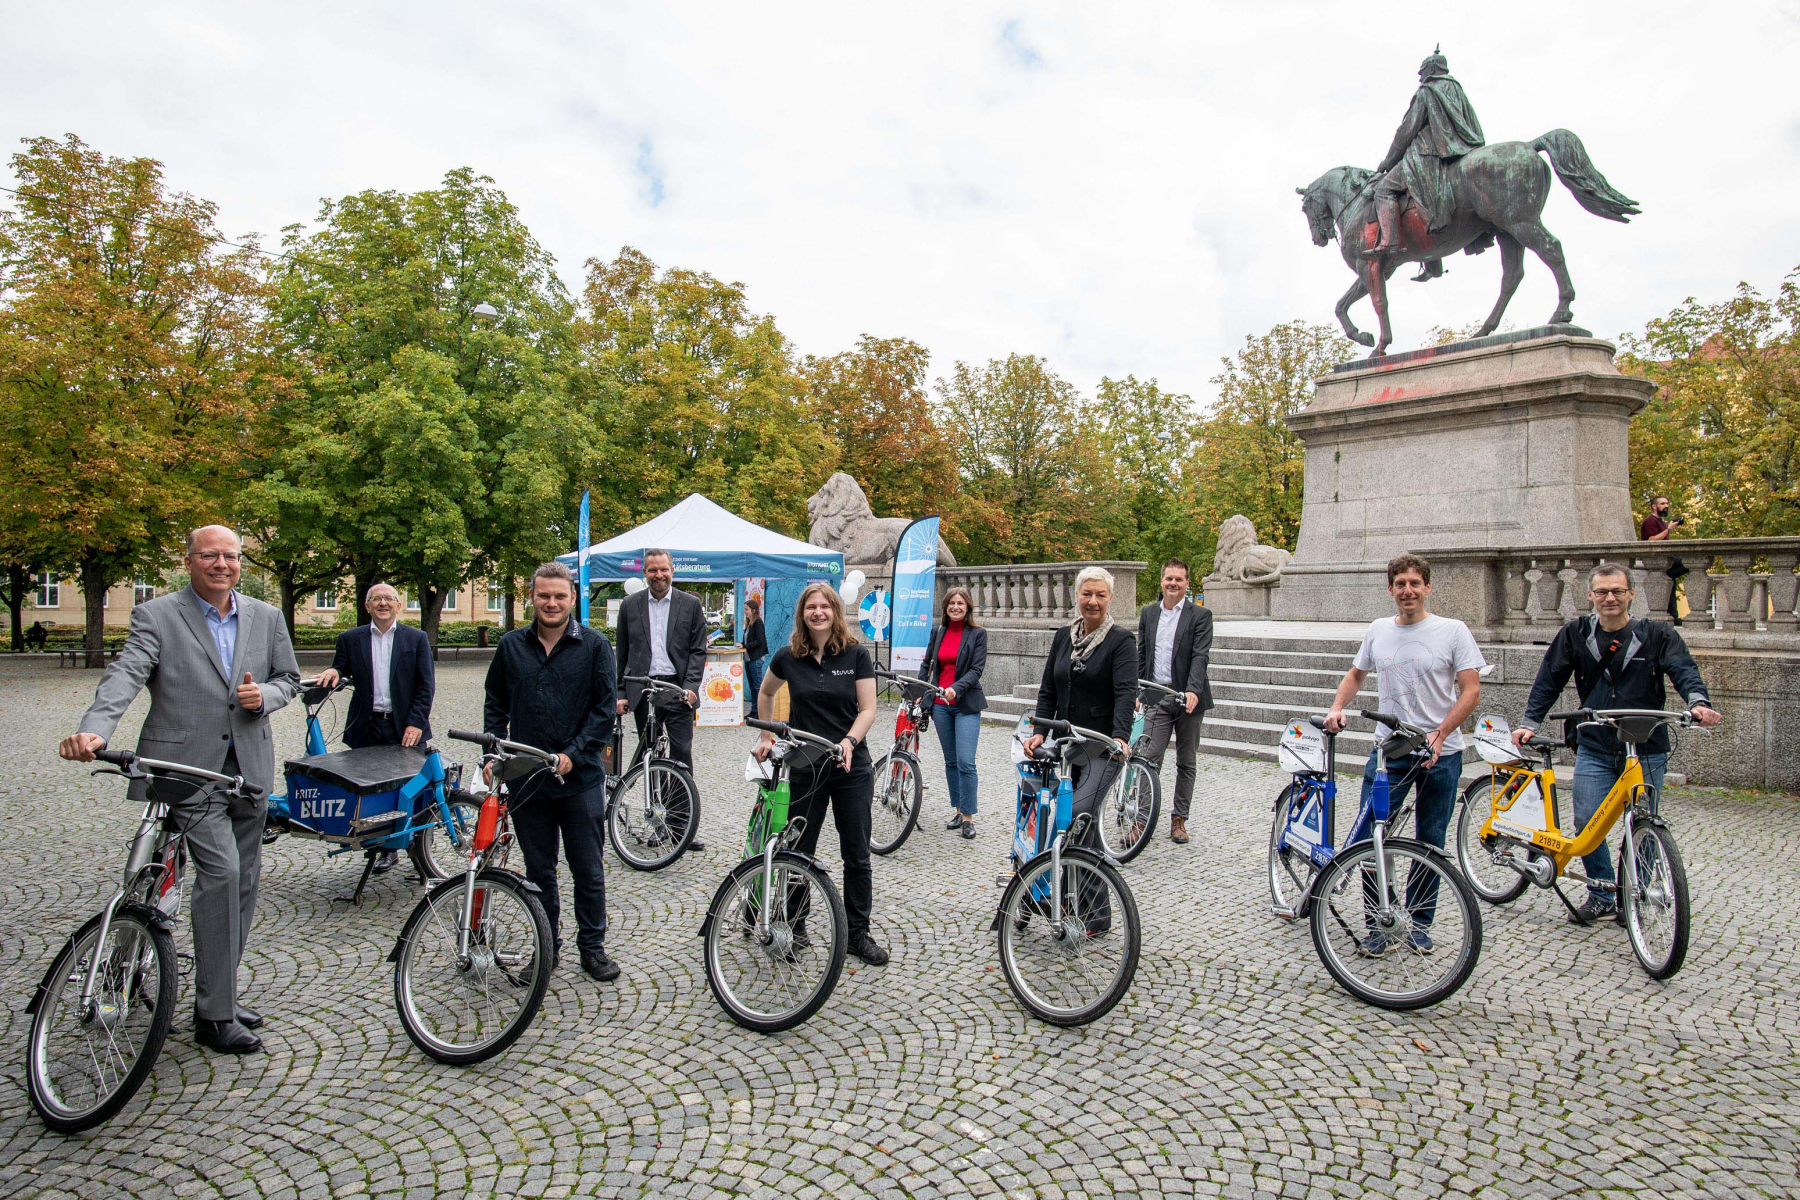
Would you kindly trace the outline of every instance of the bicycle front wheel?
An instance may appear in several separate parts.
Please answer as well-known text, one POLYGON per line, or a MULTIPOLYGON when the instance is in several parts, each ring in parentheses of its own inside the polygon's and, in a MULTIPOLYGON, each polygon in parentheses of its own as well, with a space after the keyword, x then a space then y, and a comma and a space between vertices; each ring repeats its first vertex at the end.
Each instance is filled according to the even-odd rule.
POLYGON ((1666 827, 1646 821, 1634 824, 1629 843, 1621 847, 1621 876, 1625 875, 1623 857, 1628 851, 1635 860, 1636 885, 1622 887, 1622 915, 1633 952, 1652 979, 1666 979, 1682 966, 1689 945, 1690 921, 1689 895, 1684 863, 1672 834, 1666 827))
POLYGON ((424 883, 429 884, 464 870, 471 840, 479 818, 480 804, 471 794, 460 789, 451 789, 446 798, 450 816, 450 829, 444 828, 441 819, 416 833, 408 848, 409 856, 424 883))
POLYGON ((1106 1014, 1124 997, 1134 977, 1141 946, 1140 918, 1133 896, 1122 875, 1112 865, 1089 853, 1074 851, 1063 854, 1060 912, 1053 903, 1051 854, 1035 856, 1017 872, 1002 896, 998 932, 1001 966, 1008 984, 1025 1007, 1042 1021, 1061 1026, 1084 1025, 1106 1014))
POLYGON ((1476 780, 1465 789, 1456 823, 1456 853, 1458 866, 1474 891, 1481 899, 1496 905, 1510 903, 1524 893, 1531 883, 1524 875, 1510 867, 1494 861, 1492 850, 1480 839, 1480 831, 1492 814, 1495 791, 1494 779, 1490 778, 1476 780))
POLYGON ((1099 815, 1099 836, 1108 854, 1121 864, 1129 862, 1141 853, 1154 835, 1160 807, 1160 777, 1148 760, 1133 755, 1128 761, 1103 799, 1099 815))
POLYGON ((1278 796, 1271 829, 1268 858, 1268 871, 1271 900, 1277 914, 1295 918, 1307 915, 1301 904, 1317 871, 1305 845, 1287 844, 1286 837, 1293 816, 1292 805, 1305 803, 1309 793, 1291 783, 1278 796))
POLYGON ((475 876, 472 902, 464 878, 453 878, 436 887, 412 910, 395 951, 395 1002, 408 1037, 428 1056, 452 1066, 485 1061, 509 1047, 533 1021, 548 987, 554 947, 549 922, 540 902, 511 873, 487 871, 475 876), (470 917, 466 948, 460 935, 466 906, 470 917))
POLYGON ((1433 1005, 1454 993, 1467 980, 1479 956, 1482 937, 1480 913, 1472 890, 1465 879, 1426 844, 1408 839, 1388 839, 1385 844, 1388 891, 1385 905, 1380 894, 1374 842, 1360 842, 1340 853, 1322 871, 1315 887, 1311 918, 1311 935, 1322 963, 1342 987, 1364 1001, 1386 1009, 1407 1010, 1433 1005))
POLYGON ((919 762, 910 752, 894 748, 876 764, 873 775, 875 781, 870 842, 870 850, 877 855, 888 855, 899 849, 915 827, 922 804, 922 783, 919 762))
POLYGON ((776 853, 766 881, 761 856, 740 862, 732 871, 715 896, 705 928, 704 962, 709 986, 725 1011, 737 1024, 765 1034, 790 1029, 812 1017, 831 995, 844 965, 848 942, 847 919, 842 900, 828 876, 809 860, 789 852, 776 853))
POLYGON ((614 851, 627 866, 640 871, 657 871, 678 859, 692 841, 698 828, 700 801, 697 787, 687 769, 670 760, 652 759, 638 765, 625 775, 608 804, 607 829, 614 851))
POLYGON ((109 1120, 130 1100, 154 1067, 172 1021, 178 986, 176 954, 171 936, 137 909, 122 909, 113 916, 103 946, 99 938, 100 914, 89 920, 59 953, 40 987, 28 1035, 27 1078, 31 1104, 48 1127, 62 1133, 80 1132, 109 1120), (81 997, 91 971, 94 980, 90 999, 84 1006, 81 997))

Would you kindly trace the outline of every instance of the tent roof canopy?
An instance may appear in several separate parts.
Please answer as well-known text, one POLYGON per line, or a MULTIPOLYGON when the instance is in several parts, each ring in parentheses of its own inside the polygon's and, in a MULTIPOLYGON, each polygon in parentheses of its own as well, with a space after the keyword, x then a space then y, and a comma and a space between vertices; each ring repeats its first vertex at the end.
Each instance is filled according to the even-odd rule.
POLYGON ((840 578, 843 573, 843 555, 763 528, 727 510, 698 493, 692 495, 638 527, 587 548, 580 557, 572 552, 558 558, 573 569, 584 556, 590 565, 590 577, 597 581, 622 580, 642 573, 641 550, 663 548, 672 555, 676 577, 693 580, 732 580, 751 577, 780 578, 840 578))

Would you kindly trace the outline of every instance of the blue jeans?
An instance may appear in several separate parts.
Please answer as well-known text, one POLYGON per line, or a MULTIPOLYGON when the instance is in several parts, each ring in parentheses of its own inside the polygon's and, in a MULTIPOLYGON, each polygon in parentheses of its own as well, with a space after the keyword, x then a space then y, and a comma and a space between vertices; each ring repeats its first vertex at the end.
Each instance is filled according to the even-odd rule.
MULTIPOLYGON (((1578 829, 1584 829, 1604 801, 1606 796, 1624 768, 1626 754, 1621 750, 1610 754, 1591 750, 1584 746, 1578 749, 1573 782, 1574 819, 1578 829)), ((1616 881, 1615 871, 1608 846, 1603 840, 1595 851, 1583 857, 1585 873, 1592 880, 1610 882, 1616 881)), ((1668 754, 1640 754, 1640 761, 1646 782, 1655 794, 1660 795, 1668 754)), ((1604 891, 1592 894, 1604 904, 1615 904, 1616 893, 1604 891)))
POLYGON ((746 707, 749 715, 756 717, 758 698, 766 667, 767 657, 763 655, 753 660, 747 658, 745 664, 746 681, 748 688, 746 696, 746 707))
POLYGON ((943 752, 950 796, 953 807, 966 816, 973 816, 977 810, 977 781, 976 754, 981 722, 979 713, 963 713, 948 705, 934 704, 930 713, 932 723, 937 732, 943 752))
MULTIPOLYGON (((1441 754, 1435 765, 1425 770, 1411 770, 1412 762, 1407 760, 1388 763, 1391 809, 1397 809, 1410 790, 1417 786, 1418 799, 1415 811, 1416 839, 1442 850, 1457 798, 1462 764, 1462 751, 1441 754)), ((1439 878, 1433 873, 1421 872, 1408 881, 1406 904, 1418 926, 1428 927, 1434 919, 1439 878)), ((1372 751, 1365 767, 1361 797, 1364 805, 1370 801, 1373 790, 1376 756, 1372 751)))

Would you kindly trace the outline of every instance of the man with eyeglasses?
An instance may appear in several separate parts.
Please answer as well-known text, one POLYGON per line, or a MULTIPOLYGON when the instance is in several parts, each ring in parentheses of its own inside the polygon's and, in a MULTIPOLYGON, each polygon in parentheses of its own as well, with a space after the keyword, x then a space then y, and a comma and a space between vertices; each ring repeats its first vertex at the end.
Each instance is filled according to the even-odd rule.
MULTIPOLYGON (((1581 708, 1665 710, 1664 678, 1672 682, 1702 727, 1717 726, 1723 717, 1711 707, 1708 691, 1680 634, 1667 623, 1630 618, 1634 590, 1624 567, 1603 561, 1590 572, 1588 594, 1594 612, 1564 625, 1548 647, 1533 685, 1522 720, 1511 736, 1519 747, 1532 738, 1573 674, 1581 708)), ((1595 727, 1579 729, 1573 787, 1576 826, 1585 828, 1624 769, 1625 751, 1612 729, 1595 727)), ((1590 884, 1586 902, 1569 917, 1578 924, 1618 920, 1615 869, 1605 842, 1582 860, 1590 884)), ((1639 747, 1639 758, 1648 786, 1660 793, 1670 749, 1668 726, 1660 726, 1652 738, 1639 747)))
MULTIPOLYGON (((158 795, 169 802, 171 819, 187 830, 186 845, 194 867, 195 887, 190 908, 195 952, 195 1037, 201 1045, 222 1053, 249 1054, 263 1047, 254 1031, 264 1019, 237 999, 236 978, 256 907, 267 793, 273 784, 274 754, 269 717, 292 699, 300 676, 285 623, 278 609, 239 593, 241 544, 234 530, 210 525, 189 534, 185 563, 192 585, 133 607, 126 644, 98 683, 96 697, 75 733, 61 741, 59 752, 66 760, 93 761, 138 693, 148 687, 152 699, 135 747, 138 755, 240 777, 264 790, 264 799, 222 801, 216 793, 159 782, 158 795)), ((145 784, 133 782, 132 799, 142 803, 145 784)))

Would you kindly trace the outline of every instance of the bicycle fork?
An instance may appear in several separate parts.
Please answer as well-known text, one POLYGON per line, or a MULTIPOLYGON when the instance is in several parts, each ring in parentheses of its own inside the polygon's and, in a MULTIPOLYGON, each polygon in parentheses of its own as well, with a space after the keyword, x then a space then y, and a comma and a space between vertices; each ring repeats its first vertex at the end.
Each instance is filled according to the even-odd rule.
POLYGON ((120 885, 104 909, 82 987, 80 1002, 82 1014, 89 1014, 110 928, 119 907, 127 898, 133 881, 150 865, 155 849, 157 827, 164 815, 160 806, 153 801, 147 806, 132 846, 120 885))
MULTIPOLYGON (((791 819, 779 835, 765 839, 762 855, 763 902, 758 911, 755 933, 759 944, 767 946, 773 939, 770 923, 770 910, 774 902, 773 860, 777 852, 798 838, 800 831, 804 830, 806 817, 799 816, 791 819)), ((786 898, 784 887, 783 904, 785 912, 786 898)))

